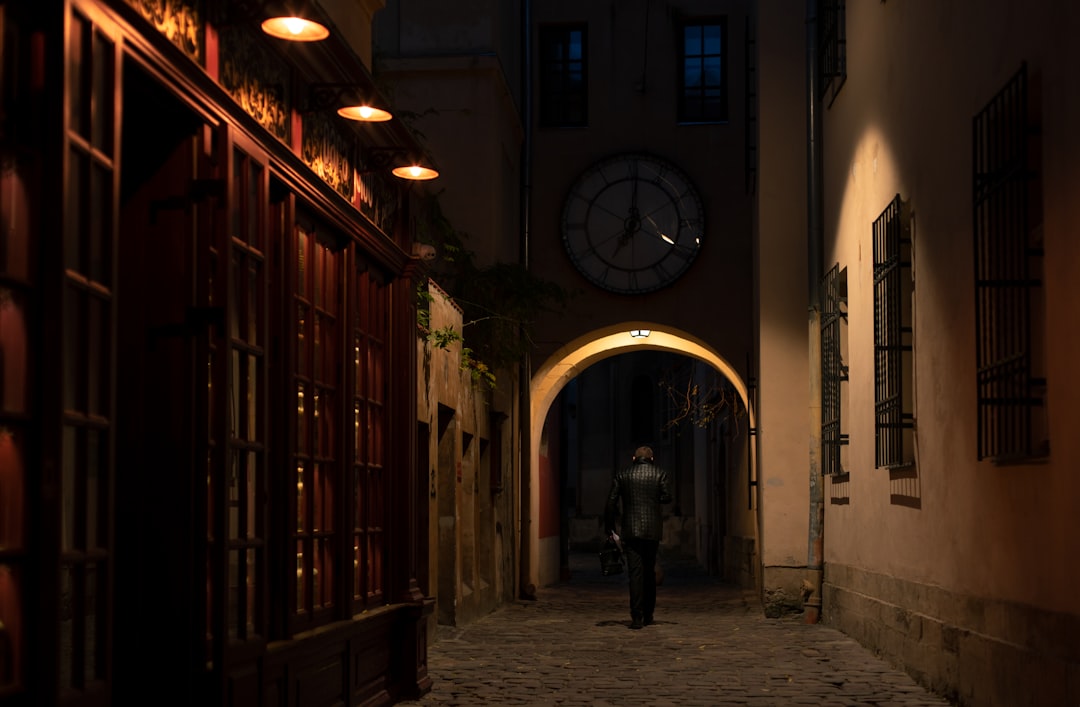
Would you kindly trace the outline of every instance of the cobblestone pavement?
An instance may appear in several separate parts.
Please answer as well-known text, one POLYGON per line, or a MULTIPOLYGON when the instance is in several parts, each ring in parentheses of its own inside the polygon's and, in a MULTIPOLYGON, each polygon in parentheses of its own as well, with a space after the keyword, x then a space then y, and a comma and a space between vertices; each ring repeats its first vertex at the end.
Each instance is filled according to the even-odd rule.
POLYGON ((891 667, 842 633, 826 626, 804 624, 801 618, 765 619, 756 596, 713 580, 694 568, 669 566, 658 594, 655 625, 631 631, 625 575, 602 577, 595 554, 573 554, 571 580, 539 590, 536 601, 517 601, 463 627, 439 626, 436 641, 429 648, 429 673, 435 685, 426 696, 400 705, 577 705, 595 707, 636 705, 702 707, 793 705, 943 707, 950 703, 924 690, 907 674, 891 667))

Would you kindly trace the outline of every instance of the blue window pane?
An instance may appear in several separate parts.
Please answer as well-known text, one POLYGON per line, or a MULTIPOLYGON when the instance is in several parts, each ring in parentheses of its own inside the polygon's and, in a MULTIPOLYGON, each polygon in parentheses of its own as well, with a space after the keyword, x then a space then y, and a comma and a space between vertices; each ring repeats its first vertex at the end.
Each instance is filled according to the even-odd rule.
POLYGON ((702 28, 698 26, 689 26, 684 28, 684 54, 688 56, 693 55, 700 55, 702 52, 702 28))
POLYGON ((704 36, 704 53, 710 55, 719 54, 721 51, 721 27, 718 25, 711 25, 703 28, 704 36))
POLYGON ((699 62, 695 60, 686 60, 684 71, 684 86, 689 88, 692 87, 699 87, 701 84, 702 76, 699 62))

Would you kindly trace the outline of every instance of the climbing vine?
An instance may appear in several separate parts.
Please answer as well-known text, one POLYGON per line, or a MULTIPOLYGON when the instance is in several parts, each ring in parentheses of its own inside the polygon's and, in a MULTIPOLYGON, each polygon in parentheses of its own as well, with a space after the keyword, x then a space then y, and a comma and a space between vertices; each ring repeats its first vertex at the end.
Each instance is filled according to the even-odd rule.
POLYGON ((431 266, 432 276, 463 311, 463 324, 460 332, 449 326, 436 330, 430 330, 430 296, 424 287, 419 294, 418 323, 435 348, 445 348, 457 341, 462 342, 462 368, 469 371, 475 381, 495 389, 497 382, 495 371, 508 369, 518 364, 534 346, 531 327, 542 314, 563 311, 568 300, 568 294, 556 284, 539 278, 520 264, 497 262, 485 267, 477 266, 473 251, 466 247, 467 234, 454 228, 442 212, 436 195, 421 199, 417 227, 418 241, 435 246, 438 256, 431 266))

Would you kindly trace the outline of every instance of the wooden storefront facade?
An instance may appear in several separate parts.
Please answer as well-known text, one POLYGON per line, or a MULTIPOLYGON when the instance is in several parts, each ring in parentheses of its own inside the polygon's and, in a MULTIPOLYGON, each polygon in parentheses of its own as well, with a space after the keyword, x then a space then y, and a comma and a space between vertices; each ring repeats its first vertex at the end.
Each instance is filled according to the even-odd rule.
POLYGON ((187 705, 382 705, 426 691, 426 624, 433 608, 417 578, 428 540, 417 533, 421 494, 416 473, 416 260, 409 204, 415 193, 386 172, 377 150, 417 148, 402 124, 356 125, 310 104, 314 86, 349 84, 375 91, 371 76, 346 42, 333 37, 317 46, 288 45, 259 33, 255 4, 177 0, 70 0, 54 3, 2 3, 0 339, 0 703, 16 705, 105 705, 124 702, 187 705))

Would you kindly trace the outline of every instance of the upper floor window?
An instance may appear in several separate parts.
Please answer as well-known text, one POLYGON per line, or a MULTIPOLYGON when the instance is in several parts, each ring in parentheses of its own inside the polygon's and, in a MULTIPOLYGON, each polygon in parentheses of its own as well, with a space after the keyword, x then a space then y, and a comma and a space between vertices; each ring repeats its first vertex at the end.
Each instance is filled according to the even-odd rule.
POLYGON ((679 53, 681 62, 678 78, 678 120, 685 123, 726 121, 728 117, 726 52, 727 48, 727 21, 722 19, 708 22, 683 24, 679 34, 679 53))
POLYGON ((875 468, 895 468, 912 465, 914 461, 913 430, 913 331, 910 218, 906 204, 897 195, 873 225, 875 431, 876 445, 875 468))
POLYGON ((1044 350, 1043 258, 1039 138, 1029 114, 1026 66, 1022 67, 973 120, 973 186, 977 392, 977 457, 1004 460, 1046 456, 1049 452, 1045 401, 1046 389, 1044 350))
POLYGON ((587 125, 588 113, 587 91, 586 30, 584 25, 543 27, 540 31, 540 121, 543 126, 554 127, 579 127, 587 125))
POLYGON ((823 0, 820 7, 820 17, 818 25, 818 67, 821 79, 820 88, 821 96, 830 106, 846 79, 846 15, 845 0, 823 0))

